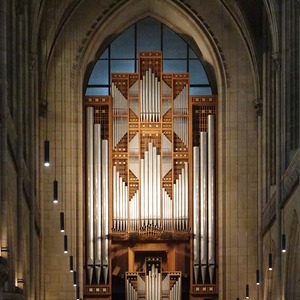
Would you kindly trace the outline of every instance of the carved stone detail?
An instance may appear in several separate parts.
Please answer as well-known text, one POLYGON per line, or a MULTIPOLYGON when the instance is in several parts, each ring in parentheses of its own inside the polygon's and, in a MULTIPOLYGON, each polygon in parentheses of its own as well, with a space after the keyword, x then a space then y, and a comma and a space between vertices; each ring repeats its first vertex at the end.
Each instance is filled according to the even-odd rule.
POLYGON ((255 99, 253 102, 257 117, 261 117, 263 112, 263 103, 262 99, 258 98, 259 99, 255 99))
POLYGON ((279 52, 275 53, 272 54, 273 63, 273 67, 275 71, 276 71, 280 70, 281 66, 281 56, 279 52))

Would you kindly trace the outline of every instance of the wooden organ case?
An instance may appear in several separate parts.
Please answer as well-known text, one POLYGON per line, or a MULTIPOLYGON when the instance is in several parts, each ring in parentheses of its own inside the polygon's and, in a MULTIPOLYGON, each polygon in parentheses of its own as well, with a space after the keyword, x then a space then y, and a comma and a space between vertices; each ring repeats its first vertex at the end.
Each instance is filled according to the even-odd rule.
POLYGON ((216 229, 216 180, 215 169, 217 100, 215 96, 189 96, 189 73, 162 73, 162 52, 142 52, 139 56, 139 73, 121 73, 111 74, 111 96, 85 97, 85 217, 85 260, 84 299, 106 299, 149 300, 168 299, 172 300, 187 299, 218 299, 216 229))

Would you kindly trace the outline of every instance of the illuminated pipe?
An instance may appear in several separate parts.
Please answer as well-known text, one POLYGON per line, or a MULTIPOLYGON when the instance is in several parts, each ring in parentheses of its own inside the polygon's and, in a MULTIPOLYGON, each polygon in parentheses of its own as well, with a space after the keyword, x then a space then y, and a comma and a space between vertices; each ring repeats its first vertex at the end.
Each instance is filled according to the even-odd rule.
POLYGON ((149 94, 149 121, 151 122, 154 120, 152 119, 153 113, 153 99, 154 101, 153 95, 154 97, 153 88, 154 88, 153 81, 153 76, 151 68, 149 70, 149 88, 148 86, 149 94))
POLYGON ((154 99, 153 104, 154 102, 154 121, 157 122, 158 120, 158 83, 157 76, 156 78, 154 72, 153 74, 154 78, 153 82, 154 80, 154 99))
POLYGON ((150 143, 148 145, 148 153, 149 157, 148 164, 148 184, 149 198, 148 196, 149 202, 149 209, 148 207, 149 215, 149 222, 152 226, 153 222, 153 219, 155 211, 155 205, 154 200, 155 196, 153 193, 155 182, 155 180, 153 180, 153 145, 154 144, 150 143))
POLYGON ((117 183, 116 170, 116 166, 113 166, 113 229, 116 230, 117 224, 117 195, 117 183))
POLYGON ((161 108, 160 107, 161 103, 160 98, 161 88, 160 81, 158 81, 158 86, 157 84, 158 89, 157 94, 157 106, 158 110, 157 115, 157 121, 160 121, 161 108))
POLYGON ((157 151, 155 147, 156 166, 157 164, 156 170, 157 188, 156 187, 157 199, 157 212, 158 226, 161 226, 161 156, 159 155, 157 155, 157 151))
POLYGON ((183 218, 182 213, 183 209, 182 188, 183 190, 182 183, 182 174, 179 174, 178 183, 178 199, 177 197, 178 204, 178 210, 179 226, 179 230, 182 230, 183 228, 183 218))
POLYGON ((142 113, 141 117, 142 121, 145 121, 145 109, 146 93, 146 77, 144 74, 142 81, 142 104, 141 102, 142 106, 142 113))
POLYGON ((187 231, 188 227, 188 189, 189 191, 188 186, 188 164, 189 163, 185 162, 185 183, 184 181, 185 189, 185 228, 187 231))
POLYGON ((103 270, 104 280, 104 284, 107 284, 108 280, 108 271, 109 263, 108 259, 109 253, 109 242, 108 238, 109 230, 109 202, 108 191, 109 187, 108 168, 109 157, 108 154, 108 140, 102 140, 102 193, 103 197, 102 208, 102 235, 103 241, 102 248, 103 254, 102 258, 103 270))
POLYGON ((95 266, 97 285, 100 281, 101 272, 102 258, 101 248, 102 232, 101 215, 102 217, 102 187, 101 164, 101 155, 102 157, 101 148, 101 124, 95 124, 94 127, 94 164, 93 162, 94 168, 94 204, 95 212, 94 210, 95 228, 95 266))
POLYGON ((140 210, 141 226, 144 227, 145 225, 145 210, 144 212, 145 204, 145 198, 143 197, 144 193, 144 159, 141 159, 140 162, 140 169, 141 167, 140 175, 141 173, 140 180, 140 186, 141 194, 140 192, 141 197, 140 201, 141 205, 140 206, 140 210))
POLYGON ((149 224, 149 198, 148 194, 149 188, 148 181, 149 183, 149 175, 148 171, 149 161, 149 155, 148 151, 145 151, 144 156, 145 163, 144 170, 144 189, 145 207, 145 212, 146 226, 150 225, 149 224))
POLYGON ((185 176, 184 169, 182 169, 181 177, 180 184, 180 206, 181 224, 181 230, 185 230, 185 219, 184 215, 185 207, 185 188, 184 184, 185 180, 185 176))
POLYGON ((94 173, 93 166, 93 137, 94 115, 94 111, 93 107, 87 107, 87 263, 86 261, 87 266, 88 280, 91 285, 93 275, 94 255, 94 232, 93 219, 94 215, 93 198, 94 197, 93 186, 94 173))
POLYGON ((149 109, 149 97, 150 99, 149 94, 149 71, 146 71, 146 91, 145 108, 145 118, 146 116, 145 121, 147 122, 149 121, 148 117, 149 109))
POLYGON ((201 242, 200 246, 201 260, 201 267, 202 279, 204 283, 206 273, 207 263, 207 132, 200 132, 200 203, 201 211, 200 209, 201 214, 200 223, 200 234, 201 242))
POLYGON ((215 157, 214 134, 214 116, 209 114, 208 119, 208 263, 209 267, 210 283, 213 283, 214 278, 215 262, 215 204, 214 206, 215 200, 215 176, 214 172, 215 168, 215 157))
POLYGON ((199 257, 200 253, 200 249, 199 240, 200 242, 199 227, 200 225, 199 218, 200 209, 199 204, 199 196, 200 198, 199 189, 199 147, 194 146, 196 147, 193 147, 193 237, 194 235, 193 244, 193 255, 194 275, 196 285, 198 282, 199 271, 200 259, 199 257))

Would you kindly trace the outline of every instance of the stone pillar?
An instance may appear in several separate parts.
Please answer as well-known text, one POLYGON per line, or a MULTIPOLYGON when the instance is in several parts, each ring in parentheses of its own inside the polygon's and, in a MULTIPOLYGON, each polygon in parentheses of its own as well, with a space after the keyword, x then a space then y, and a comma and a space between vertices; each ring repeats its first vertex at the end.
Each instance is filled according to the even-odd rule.
POLYGON ((282 131, 281 113, 281 58, 280 53, 273 53, 272 57, 273 59, 274 74, 275 84, 275 93, 276 115, 276 171, 276 224, 275 222, 276 234, 275 239, 278 257, 277 260, 278 261, 275 266, 276 270, 275 269, 276 278, 274 278, 274 286, 277 287, 277 294, 281 300, 282 294, 282 275, 281 277, 282 269, 282 254, 280 250, 281 232, 281 210, 280 206, 281 198, 281 186, 282 164, 282 138, 281 133, 282 131))
POLYGON ((4 298, 3 294, 4 286, 6 282, 8 279, 8 267, 7 260, 0 256, 0 300, 3 300, 4 298))
POLYGON ((7 234, 7 170, 7 110, 7 44, 7 34, 6 21, 7 17, 6 12, 6 0, 2 0, 4 1, 0 1, 0 249, 7 249, 8 245, 7 234))

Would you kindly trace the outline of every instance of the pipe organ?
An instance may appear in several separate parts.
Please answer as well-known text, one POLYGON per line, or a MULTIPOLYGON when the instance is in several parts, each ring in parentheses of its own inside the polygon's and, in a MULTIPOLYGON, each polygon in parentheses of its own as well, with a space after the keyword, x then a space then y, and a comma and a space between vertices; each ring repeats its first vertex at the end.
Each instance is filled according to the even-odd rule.
POLYGON ((84 299, 114 299, 114 292, 129 300, 145 299, 149 300, 162 299, 178 300, 187 295, 193 295, 193 299, 201 299, 208 296, 212 299, 217 299, 218 291, 217 287, 216 176, 216 96, 189 96, 189 73, 162 73, 162 54, 158 52, 142 52, 139 56, 139 73, 112 73, 110 96, 85 97, 85 260, 84 299))

